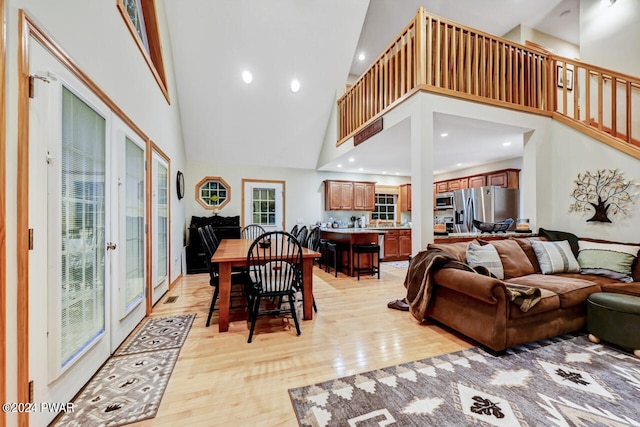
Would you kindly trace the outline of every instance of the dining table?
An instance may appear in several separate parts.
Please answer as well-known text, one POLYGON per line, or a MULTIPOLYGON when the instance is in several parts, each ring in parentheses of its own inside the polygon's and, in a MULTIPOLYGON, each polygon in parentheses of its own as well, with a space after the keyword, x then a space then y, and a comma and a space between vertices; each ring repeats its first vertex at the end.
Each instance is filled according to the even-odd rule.
MULTIPOLYGON (((245 267, 247 264, 247 254, 254 239, 222 239, 218 247, 212 257, 210 262, 218 264, 219 284, 219 317, 218 324, 219 332, 227 332, 229 327, 231 278, 232 267, 245 267)), ((319 252, 303 247, 302 252, 303 301, 303 320, 311 320, 313 317, 313 271, 314 259, 318 258, 322 255, 319 252)))

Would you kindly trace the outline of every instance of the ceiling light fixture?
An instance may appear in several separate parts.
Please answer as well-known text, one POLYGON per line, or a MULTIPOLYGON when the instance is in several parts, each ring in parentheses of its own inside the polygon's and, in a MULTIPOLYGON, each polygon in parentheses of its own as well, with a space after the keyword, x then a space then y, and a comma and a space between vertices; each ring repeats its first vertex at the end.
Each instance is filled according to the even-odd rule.
POLYGON ((382 174, 387 174, 387 172, 386 171, 382 171, 382 174))
POLYGON ((338 164, 337 167, 340 168, 342 167, 342 164, 338 164))
POLYGON ((252 73, 249 71, 246 70, 242 72, 242 80, 247 84, 251 83, 253 78, 252 73))
POLYGON ((502 144, 505 148, 506 147, 511 145, 511 142, 507 142, 509 141, 505 142, 502 144))
POLYGON ((462 166, 462 163, 457 163, 456 166, 458 167, 462 166))
POLYGON ((359 168, 358 171, 362 172, 363 170, 363 168, 359 168))
POLYGON ((291 82, 291 91, 295 93, 299 91, 300 89, 300 84, 299 80, 295 79, 294 78, 291 82))
POLYGON ((353 158, 349 158, 348 160, 349 162, 353 162, 356 160, 353 158))
POLYGON ((364 53, 360 53, 358 57, 359 60, 362 61, 366 58, 365 54, 364 53))
POLYGON ((441 137, 445 137, 448 136, 448 133, 441 133, 440 135, 441 137))

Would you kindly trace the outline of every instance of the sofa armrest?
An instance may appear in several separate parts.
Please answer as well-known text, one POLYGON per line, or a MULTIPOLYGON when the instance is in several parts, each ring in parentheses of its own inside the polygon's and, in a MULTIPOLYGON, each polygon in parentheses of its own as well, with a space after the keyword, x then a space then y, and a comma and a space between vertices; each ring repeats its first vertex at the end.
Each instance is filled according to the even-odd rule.
POLYGON ((452 268, 444 268, 436 271, 433 277, 436 285, 445 287, 464 294, 489 304, 497 304, 501 301, 508 300, 505 284, 500 280, 473 272, 452 268))

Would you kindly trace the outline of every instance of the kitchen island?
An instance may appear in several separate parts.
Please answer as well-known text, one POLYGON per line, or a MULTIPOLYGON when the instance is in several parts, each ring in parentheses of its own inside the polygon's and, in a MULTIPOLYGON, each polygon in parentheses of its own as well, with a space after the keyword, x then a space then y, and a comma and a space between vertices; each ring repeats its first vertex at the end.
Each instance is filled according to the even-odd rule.
POLYGON ((442 235, 434 234, 434 243, 448 243, 470 241, 475 239, 490 240, 503 239, 511 237, 533 237, 537 236, 537 233, 531 232, 525 233, 509 231, 505 232, 488 233, 478 232, 454 233, 449 233, 446 235, 442 235))
MULTIPOLYGON (((350 277, 354 275, 352 263, 353 255, 352 246, 355 244, 380 244, 379 236, 382 236, 387 232, 382 229, 358 228, 321 228, 322 233, 320 238, 341 244, 349 250, 343 250, 341 264, 343 267, 347 267, 347 273, 350 277)), ((362 263, 363 267, 368 265, 368 261, 363 256, 362 263)))

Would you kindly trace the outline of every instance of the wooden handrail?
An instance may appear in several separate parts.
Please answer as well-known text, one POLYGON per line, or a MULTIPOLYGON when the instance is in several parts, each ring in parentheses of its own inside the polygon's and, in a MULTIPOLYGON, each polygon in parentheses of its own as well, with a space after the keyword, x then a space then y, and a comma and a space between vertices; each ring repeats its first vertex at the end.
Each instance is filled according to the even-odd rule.
POLYGON ((366 126, 417 91, 426 91, 523 111, 550 116, 558 114, 639 147, 640 119, 632 120, 633 104, 640 105, 640 79, 556 55, 533 43, 527 47, 428 13, 421 7, 414 18, 376 59, 370 67, 338 101, 339 113, 338 146, 366 126))

